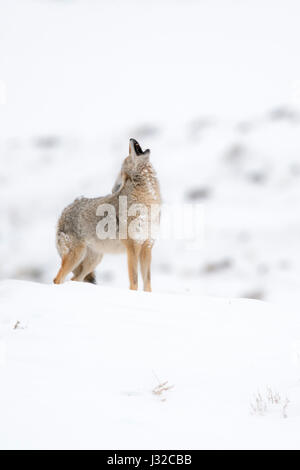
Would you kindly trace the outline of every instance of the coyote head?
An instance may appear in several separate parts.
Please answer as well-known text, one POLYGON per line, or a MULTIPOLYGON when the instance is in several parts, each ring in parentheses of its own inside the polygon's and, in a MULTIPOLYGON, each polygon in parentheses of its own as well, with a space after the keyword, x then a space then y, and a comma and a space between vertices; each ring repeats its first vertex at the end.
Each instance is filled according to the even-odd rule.
POLYGON ((149 160, 150 156, 150 149, 143 151, 139 143, 135 139, 131 138, 129 141, 129 155, 124 159, 121 170, 113 188, 113 192, 117 192, 121 189, 128 178, 132 181, 139 182, 143 176, 146 170, 153 170, 149 160))
POLYGON ((144 151, 143 151, 140 145, 135 139, 131 138, 129 141, 129 156, 131 156, 134 161, 137 157, 144 156, 145 158, 145 156, 149 157, 150 155, 150 150, 148 149, 144 151))
POLYGON ((129 154, 124 160, 122 168, 122 172, 127 174, 130 178, 131 177, 138 175, 142 170, 149 162, 150 154, 150 149, 143 151, 139 143, 135 139, 131 138, 129 141, 129 154))

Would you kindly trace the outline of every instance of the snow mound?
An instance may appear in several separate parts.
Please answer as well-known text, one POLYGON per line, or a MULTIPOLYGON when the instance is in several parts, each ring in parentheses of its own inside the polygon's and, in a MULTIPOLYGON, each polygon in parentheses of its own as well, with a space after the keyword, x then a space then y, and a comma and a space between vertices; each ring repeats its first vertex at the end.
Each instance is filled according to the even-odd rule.
POLYGON ((120 448, 186 448, 299 448, 298 431, 300 422, 299 373, 291 358, 300 324, 292 313, 279 311, 272 305, 253 300, 212 299, 194 295, 145 293, 69 282, 61 286, 45 285, 20 281, 2 281, 0 285, 0 371, 1 377, 0 398, 0 448, 120 448), (251 404, 258 389, 263 395, 268 385, 282 397, 282 403, 251 414, 251 404), (290 400, 285 419, 282 408, 286 397, 290 400))

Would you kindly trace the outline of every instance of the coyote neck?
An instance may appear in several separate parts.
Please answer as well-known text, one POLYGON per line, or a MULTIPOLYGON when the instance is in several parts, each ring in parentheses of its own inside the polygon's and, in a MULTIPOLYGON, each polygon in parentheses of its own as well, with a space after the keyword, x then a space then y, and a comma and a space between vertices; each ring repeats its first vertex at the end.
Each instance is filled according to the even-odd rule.
POLYGON ((152 202, 160 203, 160 195, 159 184, 157 178, 156 173, 150 162, 140 168, 137 168, 129 172, 128 176, 130 181, 130 185, 132 185, 132 189, 133 195, 135 200, 149 201, 149 203, 154 203, 152 202))

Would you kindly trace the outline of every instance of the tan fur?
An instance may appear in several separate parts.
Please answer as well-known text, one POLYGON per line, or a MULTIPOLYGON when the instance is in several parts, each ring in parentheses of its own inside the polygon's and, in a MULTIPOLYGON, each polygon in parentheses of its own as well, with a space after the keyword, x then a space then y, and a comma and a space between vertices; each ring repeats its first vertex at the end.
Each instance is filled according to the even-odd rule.
POLYGON ((142 247, 141 249, 140 256, 140 260, 141 270, 144 286, 144 290, 150 292, 151 292, 151 265, 152 249, 152 245, 147 242, 145 242, 142 247))
MULTIPOLYGON (((128 270, 130 289, 137 290, 138 286, 138 264, 140 264, 145 291, 151 292, 151 253, 154 242, 150 235, 150 228, 151 222, 159 225, 159 216, 154 220, 149 219, 149 236, 144 239, 131 239, 128 232, 126 240, 99 239, 96 235, 96 227, 99 219, 96 215, 97 207, 105 202, 114 206, 117 214, 119 209, 119 196, 126 196, 128 209, 132 204, 144 204, 150 213, 152 203, 160 205, 160 190, 156 174, 149 160, 150 151, 142 152, 140 146, 134 139, 130 139, 129 148, 129 156, 125 158, 120 174, 114 186, 112 194, 102 198, 88 199, 84 198, 76 200, 63 211, 58 223, 56 242, 59 253, 62 259, 61 267, 53 283, 58 284, 63 282, 68 274, 73 271, 73 281, 95 282, 94 270, 101 261, 104 253, 116 253, 127 252, 128 270)), ((127 216, 127 222, 128 228, 132 221, 143 221, 143 216, 127 216)))
POLYGON ((84 259, 86 251, 86 247, 84 243, 82 243, 70 248, 67 254, 63 254, 61 267, 54 281, 55 284, 59 284, 63 282, 68 274, 72 271, 76 269, 83 259, 84 259))
POLYGON ((130 284, 130 289, 133 290, 137 290, 138 288, 138 263, 141 246, 133 241, 131 240, 125 240, 124 243, 126 247, 127 251, 128 271, 129 278, 130 284))

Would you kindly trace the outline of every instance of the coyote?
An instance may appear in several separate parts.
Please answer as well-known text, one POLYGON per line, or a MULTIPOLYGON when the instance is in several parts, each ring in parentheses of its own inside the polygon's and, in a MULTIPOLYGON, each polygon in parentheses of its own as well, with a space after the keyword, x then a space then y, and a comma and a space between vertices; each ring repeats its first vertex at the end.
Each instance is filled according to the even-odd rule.
POLYGON ((72 280, 96 283, 94 270, 101 261, 104 253, 121 253, 127 250, 128 272, 131 290, 138 290, 138 262, 140 262, 141 272, 145 291, 151 292, 151 253, 154 242, 149 229, 144 237, 129 236, 129 226, 132 221, 138 225, 143 223, 144 216, 141 211, 145 207, 148 215, 147 224, 148 229, 150 225, 158 227, 160 214, 159 209, 161 202, 159 185, 155 170, 149 160, 150 150, 143 151, 136 139, 129 139, 129 154, 125 159, 122 165, 121 171, 110 195, 96 198, 79 198, 65 208, 58 222, 56 238, 56 245, 62 260, 60 269, 54 280, 55 284, 61 284, 69 273, 73 272, 72 280), (96 229, 100 219, 99 214, 99 207, 112 207, 115 214, 119 214, 121 197, 126 200, 128 210, 125 214, 125 236, 120 237, 121 227, 119 217, 115 216, 116 237, 112 238, 99 237, 96 229), (134 204, 141 209, 138 216, 134 217, 130 208, 134 204), (154 205, 157 209, 154 215, 152 209, 154 205))

